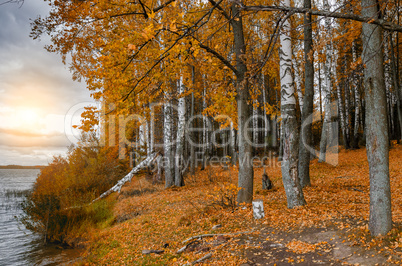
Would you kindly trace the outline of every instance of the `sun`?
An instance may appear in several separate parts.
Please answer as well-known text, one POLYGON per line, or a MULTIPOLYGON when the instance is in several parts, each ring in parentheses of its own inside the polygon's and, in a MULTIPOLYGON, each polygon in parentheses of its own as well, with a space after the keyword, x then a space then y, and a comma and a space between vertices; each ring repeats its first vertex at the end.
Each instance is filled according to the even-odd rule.
POLYGON ((23 128, 35 126, 39 123, 39 116, 36 110, 28 108, 25 108, 18 110, 16 113, 15 119, 17 120, 16 122, 23 128))

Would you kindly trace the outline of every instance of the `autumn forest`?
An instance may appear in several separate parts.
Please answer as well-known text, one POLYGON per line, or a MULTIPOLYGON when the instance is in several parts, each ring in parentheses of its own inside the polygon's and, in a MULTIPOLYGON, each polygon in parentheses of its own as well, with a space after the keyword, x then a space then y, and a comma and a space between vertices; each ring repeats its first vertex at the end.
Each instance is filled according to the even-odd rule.
MULTIPOLYGON (((402 31, 400 1, 374 0, 331 1, 327 0, 264 1, 222 0, 187 1, 169 0, 61 1, 49 1, 51 12, 32 21, 31 37, 37 39, 48 34, 53 43, 45 48, 50 52, 59 54, 72 73, 72 78, 85 83, 98 107, 85 107, 80 125, 74 126, 82 132, 79 142, 71 146, 66 157, 58 156, 40 172, 33 191, 24 202, 25 215, 19 219, 31 230, 42 233, 47 241, 65 243, 88 239, 90 250, 85 254, 87 263, 181 264, 186 262, 234 265, 259 261, 257 245, 253 246, 241 237, 248 234, 265 234, 264 241, 278 240, 264 230, 283 232, 320 225, 326 228, 354 228, 348 239, 369 250, 383 245, 389 263, 402 259, 402 232, 400 164, 402 129, 402 31), (266 218, 253 216, 253 206, 257 199, 264 202, 266 218), (187 241, 180 252, 181 241, 190 236, 203 235, 187 241), (125 229, 133 232, 128 241, 122 240, 125 229), (224 231, 217 235, 215 224, 222 224, 224 231), (218 245, 205 241, 211 236, 218 245)), ((315 260, 313 255, 328 247, 332 242, 313 243, 285 238, 284 249, 297 254, 286 261, 291 264, 315 260)), ((278 259, 289 254, 273 254, 278 259)))

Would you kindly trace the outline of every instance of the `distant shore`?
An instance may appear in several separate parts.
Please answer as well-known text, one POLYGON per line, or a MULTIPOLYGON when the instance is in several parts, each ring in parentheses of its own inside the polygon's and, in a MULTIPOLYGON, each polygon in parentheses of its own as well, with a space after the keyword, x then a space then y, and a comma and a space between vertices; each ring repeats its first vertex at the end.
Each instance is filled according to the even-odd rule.
POLYGON ((41 169, 46 167, 43 165, 28 166, 14 165, 0 165, 0 169, 41 169))

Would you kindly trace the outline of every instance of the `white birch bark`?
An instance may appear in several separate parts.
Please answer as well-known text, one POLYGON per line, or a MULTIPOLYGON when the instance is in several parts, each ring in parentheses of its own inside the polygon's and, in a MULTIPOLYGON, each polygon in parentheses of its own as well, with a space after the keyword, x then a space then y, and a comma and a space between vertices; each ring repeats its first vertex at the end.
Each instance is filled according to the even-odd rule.
POLYGON ((347 134, 349 143, 350 145, 350 136, 351 132, 350 123, 350 90, 349 85, 350 87, 350 82, 349 78, 348 78, 345 83, 345 116, 347 128, 347 134))
MULTIPOLYGON (((354 94, 355 98, 354 99, 355 111, 354 132, 354 138, 353 142, 354 148, 358 148, 359 147, 358 140, 359 142, 359 137, 358 132, 359 134, 360 116, 360 97, 361 99, 359 88, 359 82, 358 80, 359 78, 355 72, 353 76, 353 80, 354 94)), ((357 56, 356 45, 354 41, 353 43, 352 50, 353 62, 357 62, 357 56)))
POLYGON ((236 157, 236 143, 235 145, 236 136, 234 127, 233 122, 231 122, 230 129, 230 136, 231 154, 231 161, 232 165, 236 165, 237 158, 236 157))
POLYGON ((263 101, 262 112, 264 119, 264 124, 265 122, 264 128, 265 126, 264 135, 264 142, 263 140, 264 146, 264 153, 266 152, 268 136, 268 131, 270 130, 269 121, 267 118, 266 109, 265 110, 266 104, 266 100, 265 81, 265 76, 266 75, 262 74, 262 93, 263 101))
POLYGON ((147 131, 146 133, 146 122, 147 121, 143 120, 139 128, 139 150, 141 154, 142 157, 145 152, 146 138, 147 131))
POLYGON ((258 109, 257 104, 258 106, 258 100, 255 100, 253 106, 253 138, 253 142, 254 144, 258 144, 258 109))
MULTIPOLYGON (((324 119, 322 129, 322 133, 321 137, 320 148, 319 161, 323 163, 326 159, 326 154, 327 148, 330 144, 332 140, 332 136, 331 119, 332 116, 331 111, 331 105, 332 79, 331 81, 332 73, 332 61, 333 49, 331 40, 327 40, 326 47, 326 61, 324 65, 324 80, 325 84, 323 92, 324 96, 324 119)), ((331 18, 327 17, 325 20, 325 25, 327 36, 332 37, 332 29, 331 18)), ((324 9, 329 11, 330 7, 327 0, 323 0, 324 9)))
POLYGON ((150 116, 150 132, 149 136, 150 140, 149 141, 149 147, 150 153, 152 153, 154 152, 155 134, 155 116, 153 108, 150 108, 151 111, 150 116))
POLYGON ((181 94, 183 94, 185 89, 181 76, 178 82, 178 92, 179 96, 178 107, 178 124, 176 144, 175 168, 175 185, 178 187, 183 186, 182 167, 182 163, 184 147, 185 122, 185 116, 186 106, 185 97, 181 94))
MULTIPOLYGON (((209 152, 209 128, 208 117, 205 115, 203 115, 203 160, 202 169, 205 169, 207 163, 207 159, 209 152)), ((206 95, 206 87, 204 83, 204 88, 203 95, 204 93, 203 102, 203 110, 206 110, 207 106, 206 95)), ((205 83, 205 76, 203 76, 203 79, 205 83)))
MULTIPOLYGON (((279 55, 280 59, 281 105, 282 129, 283 141, 283 154, 281 167, 282 171, 282 177, 287 199, 287 204, 288 208, 293 208, 297 206, 301 206, 305 204, 302 188, 301 188, 298 176, 298 149, 299 133, 296 116, 296 107, 295 92, 293 84, 293 80, 291 71, 292 65, 292 45, 290 35, 290 23, 288 19, 283 25, 282 31, 280 35, 280 48, 279 55)), ((290 0, 281 1, 281 5, 286 6, 290 6, 290 0)))
POLYGON ((125 177, 121 179, 111 188, 105 192, 103 193, 97 198, 92 201, 92 203, 98 200, 108 196, 110 194, 114 192, 116 192, 120 193, 122 186, 126 183, 130 181, 131 181, 132 177, 142 169, 149 165, 153 160, 155 160, 158 154, 157 153, 153 153, 141 162, 128 173, 125 177))
POLYGON ((165 178, 165 186, 166 188, 170 187, 174 185, 174 163, 172 141, 173 141, 172 137, 173 123, 173 116, 172 107, 170 101, 170 93, 166 91, 164 93, 165 102, 163 111, 164 113, 164 126, 163 130, 164 146, 164 156, 165 178))
POLYGON ((343 102, 342 97, 342 92, 340 84, 338 79, 337 72, 336 61, 337 63, 337 54, 335 54, 334 57, 333 67, 334 71, 333 70, 334 75, 334 79, 336 88, 338 101, 339 119, 345 147, 347 146, 347 139, 346 124, 344 110, 343 102))

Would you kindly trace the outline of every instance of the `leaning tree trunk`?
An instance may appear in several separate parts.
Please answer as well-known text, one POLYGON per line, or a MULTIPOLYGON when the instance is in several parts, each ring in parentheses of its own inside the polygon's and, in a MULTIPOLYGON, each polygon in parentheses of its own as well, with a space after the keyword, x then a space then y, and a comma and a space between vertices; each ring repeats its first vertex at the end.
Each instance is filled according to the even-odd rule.
MULTIPOLYGON (((368 23, 364 23, 362 28, 363 50, 363 64, 365 64, 364 75, 364 80, 366 91, 365 95, 366 103, 366 129, 367 155, 369 164, 370 180, 370 208, 369 229, 372 235, 376 236, 381 235, 385 235, 392 229, 391 197, 389 171, 389 150, 388 137, 387 124, 387 115, 382 48, 382 31, 381 27, 368 23)), ((377 4, 377 0, 362 0, 362 15, 366 17, 376 17, 378 13, 377 4)))
POLYGON ((252 150, 252 144, 247 140, 250 140, 250 131, 247 127, 247 121, 249 117, 249 108, 248 103, 249 97, 248 84, 247 79, 244 78, 247 71, 247 67, 244 61, 245 52, 246 48, 244 40, 242 20, 238 6, 233 2, 232 7, 233 20, 232 21, 234 41, 234 51, 236 56, 237 82, 237 93, 238 121, 238 127, 239 137, 238 141, 239 149, 239 162, 238 185, 240 189, 237 197, 238 203, 251 203, 253 198, 253 166, 251 162, 252 150))
MULTIPOLYGON (((313 111, 314 89, 314 85, 313 44, 312 35, 311 14, 304 14, 304 45, 305 67, 305 92, 303 101, 302 116, 302 125, 300 133, 301 138, 299 152, 299 173, 300 185, 303 187, 311 185, 309 168, 311 155, 307 148, 312 146, 312 115, 313 111)), ((311 8, 311 0, 304 0, 304 8, 311 8)))
POLYGON ((181 76, 178 82, 178 92, 179 96, 178 105, 178 123, 177 134, 176 145, 175 168, 175 186, 180 187, 184 185, 182 173, 182 169, 184 146, 184 141, 185 125, 186 121, 185 120, 186 100, 183 96, 184 91, 184 87, 181 76))
MULTIPOLYGON (((293 85, 293 81, 291 73, 292 61, 292 53, 291 40, 289 35, 290 29, 290 24, 289 20, 285 20, 282 31, 280 35, 280 61, 281 95, 281 109, 283 145, 283 156, 281 165, 283 183, 284 185, 287 198, 287 204, 288 208, 293 208, 297 206, 301 206, 305 204, 302 188, 301 188, 298 175, 298 153, 299 137, 298 122, 296 116, 296 107, 295 90, 293 85)), ((282 6, 290 6, 290 0, 281 1, 282 6)))

